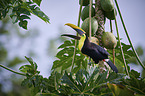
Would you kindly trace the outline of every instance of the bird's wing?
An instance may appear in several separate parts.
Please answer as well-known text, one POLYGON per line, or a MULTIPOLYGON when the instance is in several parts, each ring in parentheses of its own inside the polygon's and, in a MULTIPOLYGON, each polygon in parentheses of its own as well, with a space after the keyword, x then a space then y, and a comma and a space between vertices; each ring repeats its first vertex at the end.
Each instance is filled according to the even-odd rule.
POLYGON ((109 53, 102 47, 94 43, 91 43, 92 47, 96 47, 98 51, 102 54, 107 56, 108 58, 109 53))
POLYGON ((102 58, 104 59, 100 53, 98 52, 99 51, 92 48, 84 47, 86 48, 82 48, 81 52, 84 54, 85 54, 91 58, 92 58, 95 63, 97 64, 99 61, 99 60, 102 60, 102 58), (100 59, 100 58, 101 58, 101 59, 100 59))

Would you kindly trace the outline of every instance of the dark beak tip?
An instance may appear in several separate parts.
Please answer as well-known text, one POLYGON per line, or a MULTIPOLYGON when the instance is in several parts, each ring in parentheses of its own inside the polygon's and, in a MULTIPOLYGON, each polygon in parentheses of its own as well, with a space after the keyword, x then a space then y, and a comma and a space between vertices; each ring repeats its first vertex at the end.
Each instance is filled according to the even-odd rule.
POLYGON ((78 36, 67 34, 63 34, 60 36, 64 36, 69 37, 75 39, 80 40, 80 37, 78 36))

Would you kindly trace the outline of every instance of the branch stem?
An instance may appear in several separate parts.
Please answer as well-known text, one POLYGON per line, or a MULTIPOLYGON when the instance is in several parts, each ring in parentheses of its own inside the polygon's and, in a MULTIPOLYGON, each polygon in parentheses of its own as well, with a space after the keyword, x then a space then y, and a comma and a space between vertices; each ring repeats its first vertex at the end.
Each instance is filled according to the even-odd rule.
MULTIPOLYGON (((113 63, 115 66, 115 48, 112 49, 113 55, 113 63)), ((110 30, 112 34, 113 32, 112 21, 110 19, 110 30)))
MULTIPOLYGON (((72 66, 71 71, 73 70, 75 57, 76 53, 77 41, 76 39, 75 42, 75 46, 73 56, 72 62, 72 66)), ((80 26, 80 22, 81 12, 82 8, 83 0, 81 2, 81 3, 79 11, 78 22, 77 26, 80 26)), ((77 35, 78 37, 78 32, 77 35)))
POLYGON ((1 64, 0 63, 0 67, 1 67, 7 70, 12 72, 13 73, 18 74, 24 76, 26 76, 26 74, 20 73, 13 70, 1 64))
POLYGON ((110 29, 111 33, 113 33, 112 22, 110 19, 110 29))
POLYGON ((117 34, 119 43, 122 56, 123 59, 126 72, 126 73, 129 77, 129 74, 127 66, 125 59, 123 50, 121 45, 119 33, 118 28, 116 17, 115 15, 115 23, 117 34))
POLYGON ((90 0, 89 9, 89 36, 91 40, 91 14, 92 4, 92 0, 90 0))

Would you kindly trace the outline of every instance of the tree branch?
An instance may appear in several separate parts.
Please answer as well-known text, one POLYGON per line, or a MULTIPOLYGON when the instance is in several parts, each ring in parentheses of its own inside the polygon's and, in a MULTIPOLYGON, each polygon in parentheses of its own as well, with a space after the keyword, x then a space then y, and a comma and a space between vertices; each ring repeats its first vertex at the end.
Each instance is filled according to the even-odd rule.
POLYGON ((0 63, 0 67, 4 68, 5 69, 14 73, 17 74, 24 76, 26 76, 26 74, 20 73, 13 70, 1 64, 0 63))

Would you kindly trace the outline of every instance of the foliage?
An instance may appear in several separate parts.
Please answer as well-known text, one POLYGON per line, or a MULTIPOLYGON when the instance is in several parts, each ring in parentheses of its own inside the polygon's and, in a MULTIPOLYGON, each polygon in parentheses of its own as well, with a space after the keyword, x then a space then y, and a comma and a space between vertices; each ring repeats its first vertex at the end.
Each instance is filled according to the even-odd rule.
POLYGON ((134 96, 134 93, 130 90, 124 86, 116 84, 113 84, 107 83, 108 87, 110 88, 113 93, 114 96, 134 96))
MULTIPOLYGON (((56 56, 60 59, 55 61, 53 66, 52 68, 53 72, 52 72, 50 77, 48 78, 43 78, 43 76, 39 75, 39 71, 37 69, 37 64, 30 58, 25 57, 29 61, 30 65, 25 65, 20 68, 21 71, 27 74, 26 77, 27 77, 22 83, 23 86, 28 84, 28 87, 31 87, 33 91, 33 95, 37 94, 38 96, 41 95, 58 96, 79 95, 83 95, 87 96, 92 95, 110 95, 117 94, 117 96, 121 96, 127 94, 132 94, 132 96, 134 96, 134 94, 144 95, 144 90, 145 82, 143 78, 141 78, 139 73, 133 70, 130 71, 130 77, 126 77, 126 75, 121 73, 115 74, 117 73, 107 71, 103 73, 100 73, 99 69, 97 66, 93 66, 87 67, 87 69, 81 67, 76 71, 72 71, 68 70, 68 67, 64 66, 63 63, 69 64, 70 63, 69 67, 71 66, 71 62, 66 60, 72 58, 72 56, 70 56, 71 52, 66 48, 72 48, 74 43, 74 40, 68 41, 68 40, 63 44, 58 47, 63 49, 61 50, 60 50, 56 56), (58 73, 59 71, 58 72, 59 67, 63 68, 59 70, 66 71, 64 72, 58 73), (63 61, 60 61, 64 59, 64 58, 68 58, 63 61), (63 51, 66 50, 65 52, 63 51), (69 54, 67 55, 64 54, 69 54)), ((75 61, 76 66, 81 61, 75 61)), ((124 49, 126 47, 129 45, 124 45, 124 49)), ((130 55, 129 52, 128 55, 130 55)), ((80 52, 76 53, 77 54, 80 52)))
MULTIPOLYGON (((52 70, 53 70, 60 67, 61 69, 61 71, 68 69, 68 70, 71 69, 72 65, 73 56, 74 52, 75 40, 68 41, 68 40, 64 42, 65 43, 61 45, 57 48, 61 50, 57 53, 56 58, 57 56, 58 60, 55 60, 53 63, 53 65, 52 70)), ((74 60, 74 64, 75 66, 71 71, 75 73, 80 69, 83 68, 83 69, 87 69, 87 60, 83 54, 81 54, 81 52, 77 49, 76 48, 76 53, 75 55, 76 59, 74 60)))
POLYGON ((30 65, 24 65, 19 68, 20 71, 27 74, 26 75, 27 78, 23 80, 22 85, 21 83, 22 86, 27 85, 28 85, 29 88, 33 86, 36 87, 38 88, 35 88, 36 93, 38 91, 39 93, 40 88, 39 90, 40 84, 39 85, 40 81, 42 83, 41 81, 42 77, 41 75, 37 75, 41 72, 37 71, 37 65, 31 58, 25 57, 28 61, 29 61, 30 65))
POLYGON ((87 96, 92 95, 96 95, 111 94, 111 93, 107 86, 106 87, 107 82, 118 83, 120 82, 116 82, 117 78, 118 80, 120 79, 124 76, 120 74, 116 74, 112 73, 107 77, 107 72, 109 71, 107 71, 103 73, 99 73, 99 71, 97 67, 96 68, 92 67, 93 68, 90 68, 89 72, 85 70, 80 70, 74 75, 73 75, 70 73, 65 72, 65 73, 62 79, 62 82, 66 84, 65 86, 67 86, 70 90, 71 91, 67 91, 68 93, 66 94, 66 90, 65 93, 66 95, 71 94, 76 95, 82 95, 80 94, 87 96), (114 75, 114 77, 110 76, 113 75, 114 75))
POLYGON ((47 78, 43 78, 40 74, 39 76, 39 71, 37 71, 37 64, 30 58, 25 58, 29 61, 30 65, 25 65, 20 68, 21 71, 27 74, 26 76, 27 78, 23 80, 22 85, 22 86, 27 85, 29 86, 27 87, 32 87, 33 91, 33 95, 37 94, 36 93, 40 95, 54 95, 58 96, 61 95, 66 96, 70 94, 71 95, 79 95, 83 94, 87 96, 90 95, 96 95, 107 94, 111 94, 111 91, 108 89, 107 84, 108 82, 113 83, 120 83, 120 81, 119 80, 123 78, 124 75, 122 74, 110 73, 108 77, 107 75, 108 71, 107 71, 104 73, 100 73, 98 67, 90 67, 88 71, 84 69, 80 69, 76 74, 74 74, 71 72, 69 72, 65 71, 64 75, 61 75, 60 73, 53 71, 51 75, 47 80, 47 78), (100 91, 100 90, 104 90, 105 91, 100 91))
POLYGON ((27 25, 28 21, 26 20, 30 19, 31 14, 34 14, 35 15, 47 23, 49 23, 49 19, 47 15, 43 12, 41 11, 39 7, 41 3, 42 0, 31 0, 27 1, 23 0, 1 0, 0 3, 0 20, 1 20, 6 17, 7 14, 8 16, 8 12, 11 18, 13 23, 17 23, 18 22, 20 27, 25 28, 23 29, 27 29, 27 25))
POLYGON ((145 95, 145 87, 144 89, 145 83, 145 79, 140 77, 140 73, 136 72, 138 71, 131 70, 130 73, 130 77, 122 80, 124 81, 122 82, 125 86, 126 84, 127 89, 128 88, 137 94, 144 95, 145 95))
POLYGON ((125 95, 130 96, 143 96, 145 95, 145 91, 144 86, 145 86, 145 82, 144 78, 142 78, 140 77, 140 73, 139 73, 136 71, 132 70, 129 72, 130 76, 131 77, 128 77, 122 78, 120 86, 119 84, 111 84, 109 83, 107 84, 108 86, 112 91, 114 96, 127 96, 125 95))
MULTIPOLYGON (((24 65, 19 68, 19 70, 23 73, 19 73, 12 70, 8 70, 17 74, 23 74, 26 78, 22 81, 21 85, 24 86, 28 86, 32 91, 32 96, 87 96, 91 96, 101 95, 106 96, 110 95, 117 96, 127 96, 125 95, 132 96, 138 96, 145 95, 145 88, 144 90, 145 83, 145 79, 140 77, 140 73, 137 72, 133 70, 130 71, 129 66, 127 66, 127 71, 130 73, 125 75, 124 68, 127 65, 123 65, 125 60, 128 65, 130 63, 129 59, 137 55, 133 53, 135 51, 130 49, 131 47, 132 49, 132 44, 128 45, 124 43, 120 43, 120 39, 118 34, 118 41, 119 41, 115 50, 115 61, 116 65, 119 70, 119 73, 115 73, 111 71, 109 71, 109 68, 106 68, 106 71, 100 71, 100 69, 98 65, 91 61, 88 57, 83 55, 78 49, 76 46, 77 46, 78 41, 72 40, 71 41, 67 40, 61 45, 58 47, 59 51, 56 56, 58 58, 53 63, 51 75, 47 78, 45 78, 41 75, 37 68, 38 68, 37 64, 32 59, 32 58, 25 57, 26 59, 30 64, 24 65), (124 56, 126 58, 121 58, 124 56)), ((0 3, 0 19, 1 19, 5 18, 8 13, 10 12, 10 16, 13 22, 14 23, 15 23, 19 22, 19 26, 25 29, 27 29, 27 20, 30 19, 31 14, 33 14, 37 16, 44 21, 49 23, 49 18, 41 11, 39 7, 41 3, 41 0, 31 0, 27 1, 21 0, 1 0, 0 3)), ((107 50, 110 54, 110 59, 112 60, 114 58, 112 50, 107 50)), ((23 62, 23 61, 18 58, 15 58, 11 65, 16 61, 23 62)), ((3 54, 7 54, 3 48, 2 50, 3 54)), ((8 68, 3 67, 3 68, 8 69, 8 68)))

